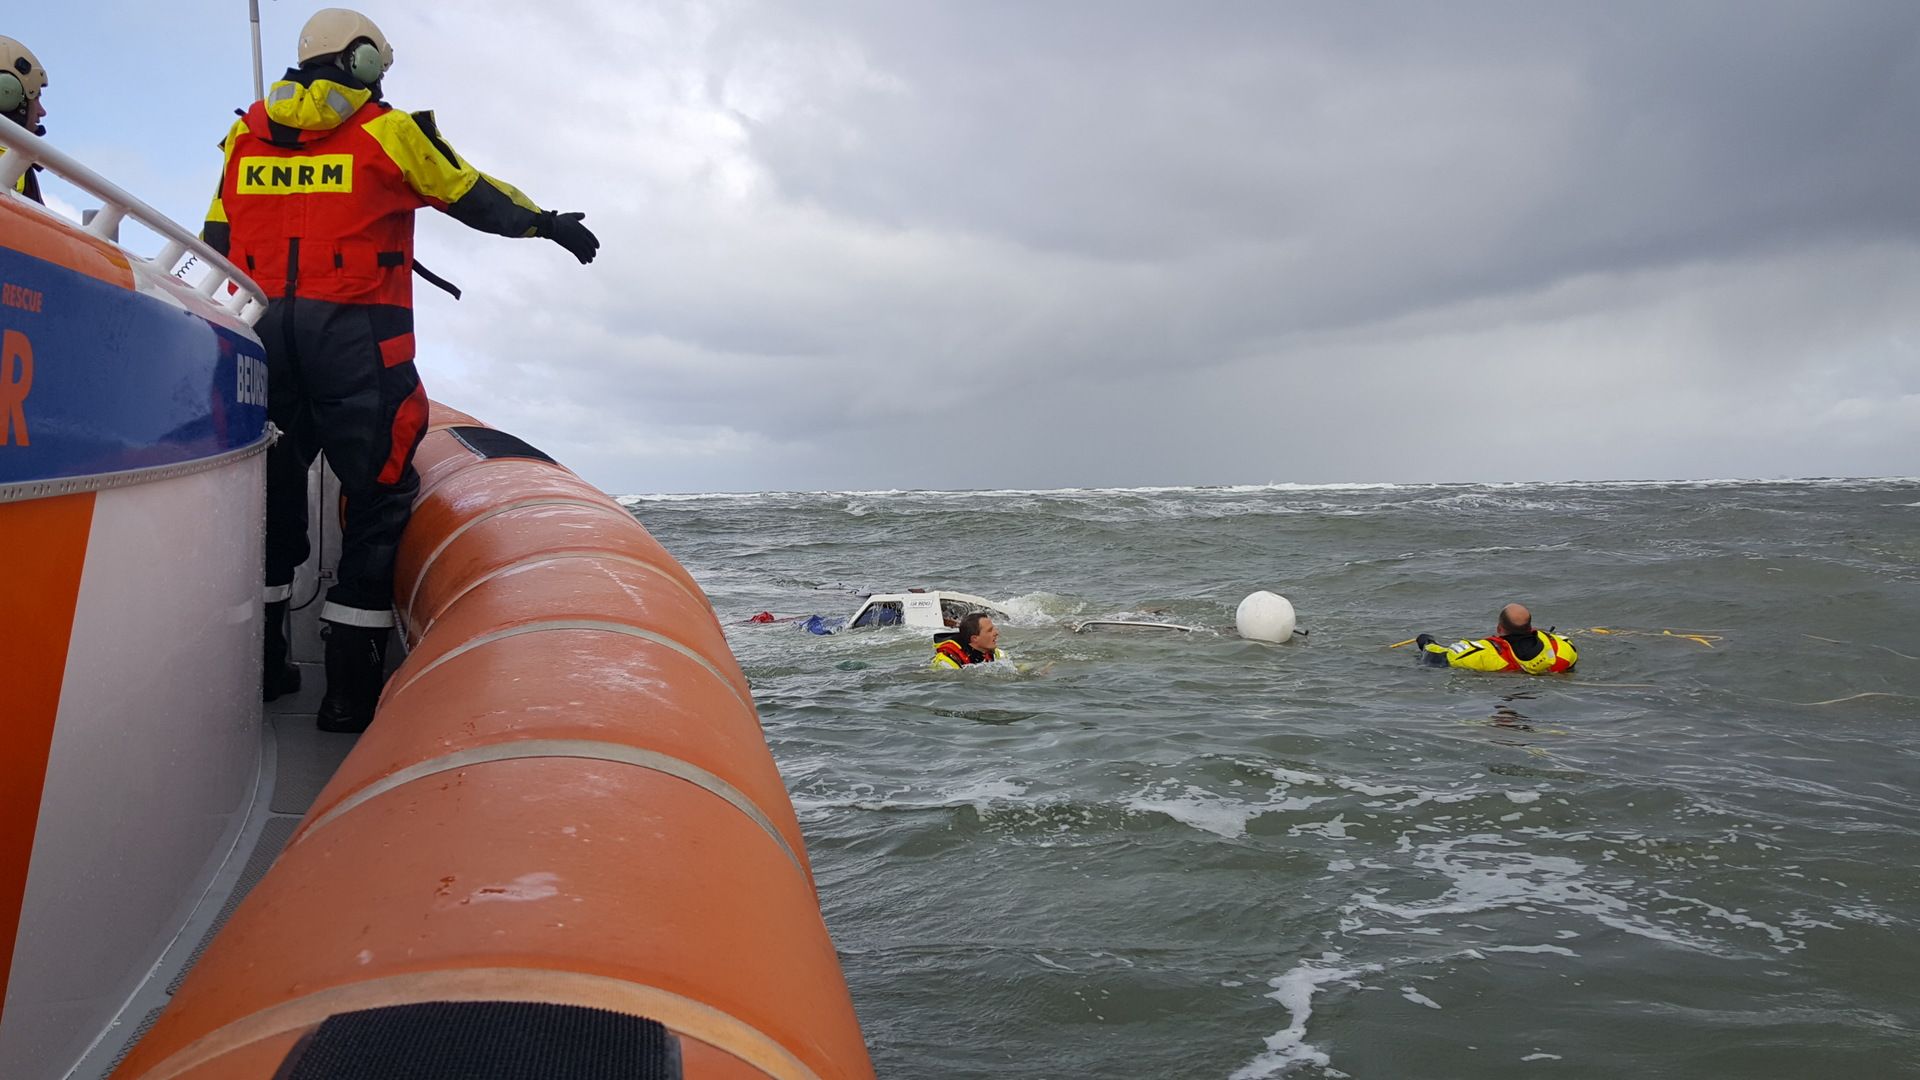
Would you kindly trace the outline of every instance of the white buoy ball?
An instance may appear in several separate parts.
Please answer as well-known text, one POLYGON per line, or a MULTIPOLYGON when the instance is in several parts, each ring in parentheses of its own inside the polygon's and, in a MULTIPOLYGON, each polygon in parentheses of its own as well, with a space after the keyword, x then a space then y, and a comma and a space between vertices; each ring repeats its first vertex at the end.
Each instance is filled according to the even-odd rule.
POLYGON ((1291 639, 1296 623, 1296 615, 1293 605, 1284 597, 1264 590, 1252 593, 1241 601, 1236 612, 1236 626, 1240 635, 1246 639, 1273 642, 1285 642, 1291 639))

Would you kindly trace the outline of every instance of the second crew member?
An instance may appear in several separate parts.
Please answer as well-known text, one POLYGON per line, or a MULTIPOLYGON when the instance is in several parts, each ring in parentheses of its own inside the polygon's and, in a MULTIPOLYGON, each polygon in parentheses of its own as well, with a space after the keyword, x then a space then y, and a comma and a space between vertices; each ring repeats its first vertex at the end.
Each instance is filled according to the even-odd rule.
MULTIPOLYGON (((45 135, 45 129, 41 122, 46 113, 40 95, 49 82, 45 68, 32 52, 15 39, 0 36, 0 116, 37 135, 45 135)), ((36 174, 39 166, 32 166, 20 177, 15 189, 29 199, 44 204, 36 174)))

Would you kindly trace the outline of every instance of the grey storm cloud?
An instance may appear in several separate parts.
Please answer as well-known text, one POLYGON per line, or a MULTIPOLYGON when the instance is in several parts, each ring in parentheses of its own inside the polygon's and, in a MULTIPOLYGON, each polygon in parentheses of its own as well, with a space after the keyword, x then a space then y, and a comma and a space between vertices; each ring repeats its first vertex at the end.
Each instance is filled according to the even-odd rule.
POLYGON ((1170 262, 1254 250, 1275 282, 1305 292, 1267 318, 1282 325, 1339 325, 1491 291, 1531 288, 1570 274, 1631 269, 1744 253, 1834 235, 1911 234, 1920 142, 1906 136, 1920 111, 1920 67, 1913 63, 1920 8, 1888 6, 1874 19, 1833 18, 1829 9, 1693 5, 1367 7, 1258 5, 1179 11, 1165 5, 943 6, 934 18, 897 4, 871 33, 872 48, 913 81, 896 92, 862 95, 832 113, 753 130, 753 141, 785 192, 847 215, 900 227, 929 224, 1113 262, 1170 262))
POLYGON ((621 490, 913 487, 1920 472, 1915 180, 1920 178, 1920 7, 1904 4, 1410 4, 1406 5, 875 3, 582 5, 563 13, 501 2, 387 17, 403 58, 388 90, 402 106, 440 103, 443 127, 467 156, 553 206, 585 209, 607 247, 592 268, 439 223, 424 230, 423 259, 441 249, 475 295, 459 306, 423 303, 423 357, 434 388, 621 490), (537 52, 547 60, 537 93, 463 101, 460 85, 537 52))

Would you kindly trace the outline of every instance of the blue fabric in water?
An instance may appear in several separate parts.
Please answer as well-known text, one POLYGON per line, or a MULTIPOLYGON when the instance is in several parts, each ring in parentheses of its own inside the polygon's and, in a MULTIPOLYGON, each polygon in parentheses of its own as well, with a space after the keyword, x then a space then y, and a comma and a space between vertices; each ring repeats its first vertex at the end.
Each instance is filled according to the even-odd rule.
POLYGON ((812 634, 821 635, 829 635, 835 632, 839 628, 838 620, 831 620, 816 614, 808 617, 805 622, 801 624, 803 629, 812 634))

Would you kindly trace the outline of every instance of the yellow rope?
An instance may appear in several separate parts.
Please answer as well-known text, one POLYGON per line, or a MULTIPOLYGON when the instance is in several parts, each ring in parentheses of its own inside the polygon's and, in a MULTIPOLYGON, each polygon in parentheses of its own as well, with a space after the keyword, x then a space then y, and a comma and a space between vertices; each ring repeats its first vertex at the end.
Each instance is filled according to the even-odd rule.
POLYGON ((1703 632, 1692 632, 1663 629, 1658 631, 1629 629, 1613 629, 1602 627, 1571 630, 1569 633, 1582 633, 1609 636, 1662 636, 1689 640, 1708 648, 1714 648, 1714 642, 1725 640, 1723 635, 1703 632))

